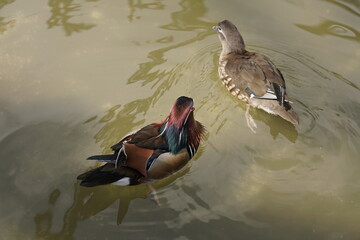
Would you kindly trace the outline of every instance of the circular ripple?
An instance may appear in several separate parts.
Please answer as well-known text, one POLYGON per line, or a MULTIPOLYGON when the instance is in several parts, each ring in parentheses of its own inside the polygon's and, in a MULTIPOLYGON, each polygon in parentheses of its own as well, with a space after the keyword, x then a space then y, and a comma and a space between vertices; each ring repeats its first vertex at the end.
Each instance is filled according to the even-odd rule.
POLYGON ((352 37, 356 37, 356 33, 355 33, 351 30, 345 26, 336 24, 334 24, 330 26, 329 25, 328 29, 330 32, 334 34, 339 36, 352 37))

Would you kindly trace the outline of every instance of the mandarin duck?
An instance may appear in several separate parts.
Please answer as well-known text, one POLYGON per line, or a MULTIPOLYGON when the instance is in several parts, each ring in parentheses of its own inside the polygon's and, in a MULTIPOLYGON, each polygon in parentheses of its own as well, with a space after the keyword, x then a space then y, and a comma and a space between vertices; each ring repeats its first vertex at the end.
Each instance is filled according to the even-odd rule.
POLYGON ((205 129, 201 123, 195 120, 194 115, 193 99, 182 96, 177 99, 170 111, 169 116, 165 118, 162 122, 149 124, 138 131, 123 138, 116 144, 110 148, 115 152, 109 155, 98 155, 89 157, 88 160, 93 160, 102 161, 107 163, 97 168, 91 170, 82 174, 77 177, 81 181, 80 185, 88 187, 107 184, 123 185, 135 185, 166 177, 180 169, 195 155, 205 131, 205 129))
POLYGON ((285 80, 279 69, 273 64, 267 56, 256 52, 250 52, 245 49, 245 45, 243 39, 235 25, 226 19, 213 28, 217 33, 222 46, 222 50, 219 59, 218 73, 222 82, 230 93, 242 101, 246 103, 246 114, 247 124, 254 133, 257 125, 249 113, 250 106, 261 109, 269 113, 279 116, 295 125, 299 125, 299 118, 291 106, 286 93, 285 80))

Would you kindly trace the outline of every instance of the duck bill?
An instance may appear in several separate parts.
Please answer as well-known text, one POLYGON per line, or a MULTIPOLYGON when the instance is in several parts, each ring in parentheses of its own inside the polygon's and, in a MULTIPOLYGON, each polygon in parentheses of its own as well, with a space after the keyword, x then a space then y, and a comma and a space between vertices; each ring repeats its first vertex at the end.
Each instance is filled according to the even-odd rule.
POLYGON ((217 32, 219 32, 219 28, 216 24, 216 26, 213 26, 212 29, 217 32))
POLYGON ((219 25, 215 25, 217 26, 213 26, 212 28, 218 35, 221 41, 225 40, 225 38, 222 32, 220 32, 220 28, 219 25))

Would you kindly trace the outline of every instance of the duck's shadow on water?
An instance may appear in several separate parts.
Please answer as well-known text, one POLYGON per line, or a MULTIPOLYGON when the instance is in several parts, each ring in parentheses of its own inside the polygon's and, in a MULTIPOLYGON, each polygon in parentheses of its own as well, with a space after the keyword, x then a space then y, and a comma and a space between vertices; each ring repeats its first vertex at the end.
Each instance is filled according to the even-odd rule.
MULTIPOLYGON (((136 199, 147 199, 149 195, 149 187, 145 184, 135 186, 123 187, 111 185, 101 186, 90 188, 80 186, 78 181, 74 185, 73 203, 65 212, 63 219, 63 225, 60 231, 56 232, 52 232, 51 229, 53 229, 56 205, 61 193, 58 189, 53 190, 48 199, 48 209, 41 213, 35 215, 34 220, 36 227, 36 236, 40 238, 51 239, 55 239, 58 237, 71 237, 75 232, 79 222, 82 222, 87 220, 108 208, 118 201, 118 207, 117 214, 114 214, 114 220, 118 225, 122 223, 129 209, 131 202, 136 199)), ((162 180, 151 183, 152 187, 156 190, 165 187, 184 175, 189 171, 190 167, 186 166, 185 168, 174 174, 162 180)), ((160 199, 160 208, 162 203, 167 200, 160 199)), ((153 208, 158 207, 154 201, 153 208)))
MULTIPOLYGON (((267 113, 262 110, 253 108, 250 108, 250 113, 256 122, 259 129, 259 122, 261 122, 265 124, 269 129, 269 134, 273 137, 271 138, 276 139, 279 135, 283 135, 287 140, 293 143, 295 143, 297 139, 299 134, 297 128, 291 123, 283 119, 279 116, 274 115, 267 113)), ((245 103, 238 102, 238 104, 239 108, 243 110, 244 114, 245 114, 246 108, 245 103)), ((239 121, 244 121, 246 122, 245 116, 243 118, 239 118, 239 121)), ((242 112, 240 109, 237 113, 237 114, 241 114, 242 112)), ((246 129, 250 132, 250 128, 246 129)), ((260 133, 256 133, 257 135, 262 134, 260 133)))
POLYGON ((280 134, 287 138, 290 142, 295 143, 298 137, 298 132, 295 126, 289 122, 281 118, 281 117, 266 113, 264 111, 256 109, 252 109, 252 111, 250 111, 252 115, 255 120, 260 121, 266 124, 269 128, 269 133, 275 140, 278 136, 280 134))

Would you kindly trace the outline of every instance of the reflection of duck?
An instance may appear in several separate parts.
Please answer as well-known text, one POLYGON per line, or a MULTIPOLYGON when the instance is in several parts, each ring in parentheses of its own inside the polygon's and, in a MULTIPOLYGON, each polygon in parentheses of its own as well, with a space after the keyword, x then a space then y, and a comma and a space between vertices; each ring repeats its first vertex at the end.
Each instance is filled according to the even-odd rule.
MULTIPOLYGON (((36 226, 36 237, 43 239, 71 239, 78 227, 79 222, 82 222, 96 215, 109 208, 118 201, 117 218, 117 223, 118 225, 122 223, 128 211, 132 201, 136 199, 145 199, 148 193, 148 189, 145 185, 141 185, 130 187, 121 187, 109 185, 103 187, 87 188, 80 187, 76 183, 74 186, 74 201, 70 207, 65 212, 63 216, 63 225, 56 231, 54 227, 55 223, 58 224, 55 220, 55 209, 59 209, 59 204, 58 200, 62 192, 57 189, 53 190, 49 197, 49 207, 45 212, 37 213, 34 218, 36 226)), ((188 165, 174 174, 166 178, 152 184, 154 189, 157 190, 170 184, 180 177, 187 173, 189 170, 188 165)))
POLYGON ((298 116, 292 108, 286 94, 285 81, 281 73, 270 60, 269 58, 259 53, 251 52, 246 51, 244 42, 235 25, 227 20, 221 22, 212 28, 217 32, 222 45, 222 51, 219 60, 219 74, 223 83, 232 94, 241 100, 247 103, 247 108, 246 115, 248 126, 255 132, 256 125, 253 119, 249 113, 249 107, 251 106, 262 109, 269 113, 281 116, 284 119, 294 124, 299 124, 298 116))
POLYGON ((102 166, 79 175, 78 179, 82 180, 81 185, 89 187, 111 183, 119 185, 136 185, 154 179, 161 179, 182 168, 193 156, 197 150, 205 130, 201 123, 197 122, 194 118, 193 111, 193 99, 186 97, 179 97, 172 108, 168 117, 162 122, 148 125, 136 132, 125 137, 118 143, 111 147, 115 154, 93 156, 88 159, 93 160, 108 162, 102 166))

